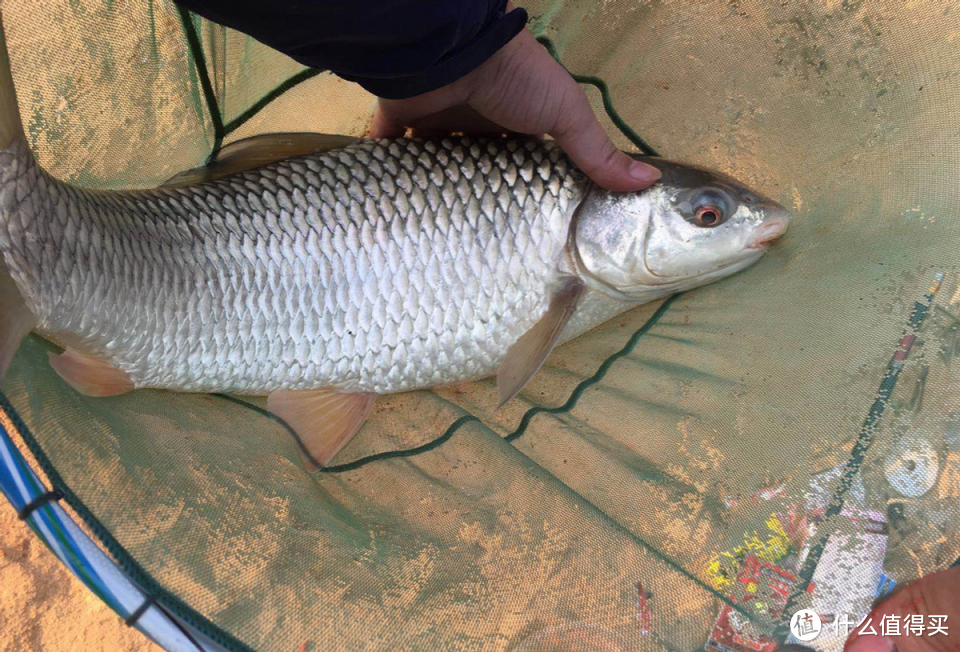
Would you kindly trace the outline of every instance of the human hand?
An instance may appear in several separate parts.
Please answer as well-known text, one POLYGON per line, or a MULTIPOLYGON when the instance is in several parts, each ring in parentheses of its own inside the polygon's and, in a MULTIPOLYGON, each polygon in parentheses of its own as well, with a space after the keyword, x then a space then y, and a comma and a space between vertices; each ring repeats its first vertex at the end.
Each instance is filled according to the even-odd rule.
POLYGON ((417 136, 445 135, 456 131, 476 135, 512 132, 539 136, 545 133, 552 136, 575 164, 598 185, 613 191, 636 191, 652 185, 660 176, 659 169, 633 159, 616 148, 599 123, 584 93, 573 79, 525 29, 474 71, 445 87, 404 100, 380 99, 371 130, 371 137, 401 137, 409 126, 417 136))
POLYGON ((908 584, 888 597, 867 616, 873 620, 868 625, 867 620, 853 631, 844 648, 844 652, 890 652, 895 649, 901 652, 960 652, 960 567, 951 567, 908 584), (924 634, 907 634, 907 617, 912 615, 921 616, 926 627, 924 634), (943 623, 948 633, 929 635, 929 616, 947 616, 943 623), (883 630, 890 633, 893 629, 882 625, 884 616, 888 616, 900 624, 901 635, 887 636, 882 635, 883 630), (879 634, 859 634, 860 630, 871 627, 879 634))

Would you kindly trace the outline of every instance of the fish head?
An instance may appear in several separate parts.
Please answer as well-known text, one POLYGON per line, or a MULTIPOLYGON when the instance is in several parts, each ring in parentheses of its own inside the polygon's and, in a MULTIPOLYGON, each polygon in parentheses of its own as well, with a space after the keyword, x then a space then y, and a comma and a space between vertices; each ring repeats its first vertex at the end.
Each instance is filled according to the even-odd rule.
POLYGON ((772 242, 785 233, 791 221, 790 213, 781 205, 724 174, 654 158, 644 157, 645 161, 659 168, 663 175, 657 184, 638 192, 612 192, 593 186, 577 209, 570 231, 571 248, 578 271, 588 284, 626 299, 644 300, 697 287, 743 270, 761 258, 772 242))

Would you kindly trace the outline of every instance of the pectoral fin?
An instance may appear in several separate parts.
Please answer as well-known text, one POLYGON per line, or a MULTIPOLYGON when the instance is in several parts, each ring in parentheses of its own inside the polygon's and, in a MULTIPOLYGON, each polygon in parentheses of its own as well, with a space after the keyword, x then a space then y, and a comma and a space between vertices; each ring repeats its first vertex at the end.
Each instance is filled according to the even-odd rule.
POLYGON ((93 397, 106 397, 120 395, 135 389, 134 384, 127 373, 98 358, 80 353, 68 347, 62 354, 48 354, 50 365, 65 382, 82 394, 93 397))
POLYGON ((284 421, 296 434, 301 443, 304 463, 309 471, 314 471, 327 465, 342 448, 355 436, 372 412, 376 393, 348 393, 324 388, 313 390, 284 390, 271 393, 268 397, 267 407, 270 412, 284 421))
POLYGON ((161 187, 179 187, 209 181, 267 165, 281 160, 339 148, 361 140, 355 137, 314 133, 274 133, 259 135, 243 139, 225 146, 220 152, 217 160, 207 165, 181 172, 164 183, 161 187))
POLYGON ((21 342, 36 324, 36 319, 24 303, 17 287, 0 260, 0 381, 2 381, 21 342))
POLYGON ((497 379, 499 402, 498 408, 514 397, 538 371, 556 344, 561 333, 576 309, 585 289, 585 285, 579 279, 571 277, 565 280, 552 294, 547 312, 538 322, 509 348, 497 379))

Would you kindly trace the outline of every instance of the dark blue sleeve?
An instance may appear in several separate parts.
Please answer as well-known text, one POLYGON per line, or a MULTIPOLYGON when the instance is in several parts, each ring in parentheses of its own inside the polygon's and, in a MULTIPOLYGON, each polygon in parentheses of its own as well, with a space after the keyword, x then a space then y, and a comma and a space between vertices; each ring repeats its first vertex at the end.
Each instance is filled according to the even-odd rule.
POLYGON ((521 31, 527 20, 526 12, 519 8, 505 14, 506 0, 279 0, 273 3, 262 0, 175 0, 178 4, 208 19, 242 32, 308 66, 331 71, 344 79, 356 82, 377 96, 392 99, 406 98, 442 87, 471 72, 521 31))

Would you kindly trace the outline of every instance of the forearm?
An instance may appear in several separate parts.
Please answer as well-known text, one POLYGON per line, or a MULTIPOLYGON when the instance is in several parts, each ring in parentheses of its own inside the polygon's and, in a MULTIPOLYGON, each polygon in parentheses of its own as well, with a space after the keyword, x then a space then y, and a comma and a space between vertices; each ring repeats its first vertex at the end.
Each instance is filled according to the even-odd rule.
POLYGON ((415 96, 445 86, 474 70, 523 29, 528 15, 520 8, 505 14, 506 0, 311 0, 300 2, 267 3, 262 0, 176 0, 178 4, 202 16, 245 33, 307 66, 331 71, 347 80, 354 81, 379 97, 397 99, 415 96))

